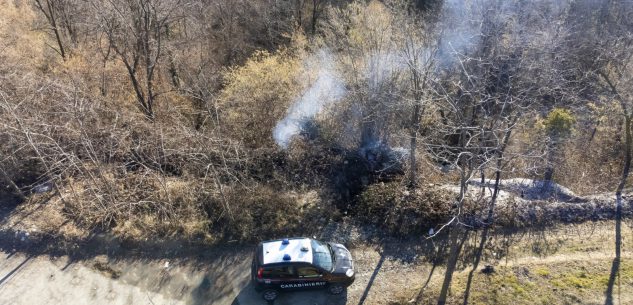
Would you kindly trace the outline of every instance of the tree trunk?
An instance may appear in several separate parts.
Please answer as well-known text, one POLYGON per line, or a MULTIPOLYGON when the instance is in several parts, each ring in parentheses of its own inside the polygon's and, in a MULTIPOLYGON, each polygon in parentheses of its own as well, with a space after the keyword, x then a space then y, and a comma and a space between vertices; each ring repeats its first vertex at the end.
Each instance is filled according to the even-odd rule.
MULTIPOLYGON (((499 149, 496 162, 495 181, 494 188, 489 207, 479 246, 476 253, 472 269, 469 273, 463 303, 464 305, 468 305, 469 294, 472 280, 481 260, 481 258, 488 236, 490 229, 490 227, 494 221, 494 211, 499 191, 499 189, 503 156, 511 135, 512 130, 510 128, 504 136, 503 143, 499 149)), ((514 125, 515 120, 511 125, 514 125)))
POLYGON ((414 189, 417 185, 417 168, 416 159, 417 137, 418 131, 420 124, 420 106, 419 102, 415 105, 412 117, 412 126, 410 134, 411 137, 410 142, 410 149, 409 153, 410 161, 409 186, 414 189))
MULTIPOLYGON (((468 233, 464 232, 462 233, 463 229, 456 219, 453 219, 451 231, 449 232, 450 238, 450 244, 451 248, 444 278, 440 294, 438 298, 438 305, 442 305, 446 304, 448 293, 452 279, 453 274, 456 268, 457 261, 461 252, 461 248, 467 237, 468 233), (463 239, 458 241, 461 234, 463 234, 463 239)), ((457 210, 455 218, 459 216, 467 190, 469 174, 466 173, 466 168, 470 168, 471 162, 463 160, 463 156, 461 153, 456 162, 462 169, 460 175, 460 192, 457 204, 457 210), (468 162, 470 164, 464 164, 468 162)), ((462 149, 465 149, 466 143, 466 131, 461 127, 459 144, 462 149)))
POLYGON ((623 170, 620 182, 616 190, 615 235, 615 257, 613 261, 610 276, 607 285, 607 289, 605 292, 606 297, 605 304, 608 305, 613 305, 613 291, 616 279, 619 275, 619 271, 621 256, 621 247, 622 243, 621 228, 622 193, 630 172, 631 160, 632 140, 631 128, 633 117, 628 112, 626 108, 624 108, 625 116, 625 150, 623 170))
POLYGON ((66 59, 66 54, 57 22, 56 9, 53 4, 51 0, 46 0, 46 7, 45 9, 40 0, 35 0, 35 5, 44 15, 52 29, 58 45, 59 50, 57 50, 60 55, 65 62, 66 59))
MULTIPOLYGON (((417 185, 417 162, 416 158, 417 142, 417 138, 420 127, 420 121, 424 113, 425 108, 422 105, 423 90, 425 89, 428 75, 430 68, 430 63, 423 78, 420 75, 415 68, 412 71, 412 78, 414 93, 414 98, 415 104, 412 116, 410 129, 410 161, 409 184, 410 188, 415 188, 417 185)), ((417 67, 418 58, 414 58, 414 67, 417 67)))
POLYGON ((546 158, 546 167, 544 175, 543 182, 542 190, 545 194, 550 191, 553 178, 554 170, 554 164, 557 158, 557 145, 555 142, 548 144, 548 150, 546 158))
POLYGON ((438 305, 445 305, 447 300, 448 293, 452 279, 453 274, 456 268, 457 262, 463 245, 467 238, 467 232, 464 232, 459 224, 454 224, 449 234, 450 236, 450 242, 451 248, 444 278, 440 294, 438 298, 438 305), (459 238, 463 233, 463 236, 461 240, 459 238))
POLYGON ((625 116, 625 152, 623 170, 621 180, 617 188, 616 193, 616 249, 615 247, 616 259, 620 260, 619 259, 621 254, 621 233, 619 227, 621 219, 622 201, 622 193, 629 175, 631 165, 632 157, 631 152, 632 154, 633 137, 631 131, 632 123, 633 119, 633 115, 627 113, 625 116))
POLYGON ((62 58, 65 62, 66 58, 66 56, 62 41, 58 29, 57 25, 53 22, 52 26, 53 26, 54 33, 59 47, 60 54, 62 58))
POLYGON ((621 208, 621 199, 622 192, 625 186, 628 176, 630 172, 630 168, 632 159, 631 153, 632 147, 631 147, 633 139, 632 140, 631 128, 633 117, 633 115, 627 113, 625 116, 625 149, 624 162, 621 180, 616 190, 616 198, 620 198, 619 200, 616 200, 616 208, 621 208))
POLYGON ((320 12, 319 13, 320 7, 320 1, 322 0, 313 0, 312 20, 311 21, 311 29, 312 35, 315 35, 316 31, 316 27, 320 12))
POLYGON ((138 80, 136 76, 136 72, 135 68, 131 65, 129 63, 125 57, 125 55, 117 51, 121 57, 121 58, 124 63, 128 72, 132 86, 134 90, 140 107, 144 114, 149 118, 153 117, 151 110, 148 106, 145 99, 145 95, 138 80))

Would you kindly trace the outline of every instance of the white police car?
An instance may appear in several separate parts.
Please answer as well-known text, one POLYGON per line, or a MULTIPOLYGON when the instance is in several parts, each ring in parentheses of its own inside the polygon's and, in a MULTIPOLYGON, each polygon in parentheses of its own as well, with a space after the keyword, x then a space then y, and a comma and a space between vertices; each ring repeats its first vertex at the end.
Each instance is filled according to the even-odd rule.
POLYGON ((262 242, 258 245, 253 258, 251 274, 252 281, 256 290, 264 292, 263 296, 266 301, 273 301, 281 291, 289 291, 303 289, 326 288, 333 294, 339 294, 345 291, 346 287, 352 284, 355 278, 351 254, 343 245, 323 242, 308 238, 287 238, 262 242))

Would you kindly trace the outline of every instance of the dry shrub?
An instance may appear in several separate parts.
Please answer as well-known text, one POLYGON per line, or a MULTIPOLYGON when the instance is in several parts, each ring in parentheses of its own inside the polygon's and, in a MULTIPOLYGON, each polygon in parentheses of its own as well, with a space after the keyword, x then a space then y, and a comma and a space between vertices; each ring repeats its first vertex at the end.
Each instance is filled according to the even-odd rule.
POLYGON ((300 61, 287 52, 281 51, 273 54, 263 51, 254 54, 243 66, 229 70, 226 76, 226 86, 220 96, 221 117, 227 124, 230 135, 242 140, 245 145, 252 148, 266 147, 274 146, 271 132, 276 124, 285 114, 288 107, 296 96, 299 88, 298 77, 300 70, 300 61))
POLYGON ((13 69, 20 69, 21 73, 33 72, 37 68, 43 70, 47 69, 48 64, 45 54, 55 53, 47 46, 48 36, 42 31, 37 31, 33 30, 32 23, 37 19, 36 14, 31 8, 30 2, 26 1, 0 0, 0 63, 0 76, 5 72, 14 73, 13 69))
POLYGON ((10 179, 21 184, 30 184, 39 180, 52 180, 60 190, 65 204, 64 212, 84 228, 100 228, 113 231, 120 236, 131 238, 154 236, 176 236, 187 238, 208 233, 209 222, 200 206, 202 192, 211 188, 198 181, 210 175, 215 179, 235 178, 231 168, 235 162, 240 162, 239 148, 232 146, 230 139, 221 139, 210 132, 204 133, 191 129, 175 107, 168 107, 157 116, 156 122, 148 122, 140 112, 125 106, 125 101, 110 100, 91 94, 95 91, 78 81, 87 69, 86 62, 76 58, 60 68, 67 72, 64 77, 50 78, 33 75, 25 80, 19 75, 9 75, 0 82, 0 118, 4 123, 0 129, 0 139, 8 140, 0 148, 0 159, 7 160, 0 165, 9 172, 10 179))
POLYGON ((213 231, 223 234, 226 239, 243 241, 254 240, 263 240, 286 236, 292 236, 297 235, 312 227, 311 221, 319 221, 320 217, 316 215, 318 209, 311 205, 303 205, 289 194, 285 194, 266 186, 258 186, 251 188, 236 188, 225 191, 224 196, 209 199, 206 203, 207 211, 213 223, 213 231))
MULTIPOLYGON (((586 195, 612 191, 619 181, 621 175, 623 155, 622 122, 621 118, 617 112, 620 107, 612 103, 605 103, 600 106, 589 103, 586 108, 578 110, 576 127, 567 140, 559 144, 560 154, 553 165, 554 171, 553 178, 555 182, 568 188, 578 195, 586 195)), ((539 119, 535 117, 528 117, 518 124, 506 153, 510 162, 505 168, 508 172, 504 173, 504 178, 511 178, 518 177, 522 178, 543 179, 546 165, 545 156, 547 139, 543 132, 543 126, 539 126, 539 119)))
POLYGON ((359 197, 355 210, 358 217, 369 223, 376 224, 397 235, 404 235, 427 232, 430 227, 449 220, 451 215, 451 206, 455 199, 455 195, 449 191, 435 187, 420 188, 411 192, 399 182, 371 184, 359 197))
POLYGON ((139 238, 148 236, 190 238, 206 234, 209 223, 199 202, 203 192, 203 186, 187 179, 167 178, 151 170, 145 170, 131 174, 112 168, 101 167, 86 174, 95 178, 78 180, 69 179, 63 190, 66 205, 64 211, 78 223, 88 228, 99 227, 108 230, 112 230, 116 235, 127 238, 139 238))
POLYGON ((594 104, 590 103, 586 107, 590 110, 579 121, 580 128, 577 128, 570 142, 564 149, 564 161, 559 165, 557 179, 562 184, 571 189, 578 194, 584 195, 599 192, 610 192, 614 190, 621 178, 623 162, 624 144, 621 116, 617 112, 620 106, 615 103, 594 104))

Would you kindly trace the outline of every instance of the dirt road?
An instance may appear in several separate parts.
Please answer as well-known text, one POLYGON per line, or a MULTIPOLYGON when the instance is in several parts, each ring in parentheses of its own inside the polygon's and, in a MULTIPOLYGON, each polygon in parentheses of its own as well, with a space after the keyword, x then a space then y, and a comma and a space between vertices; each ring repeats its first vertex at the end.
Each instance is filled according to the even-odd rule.
MULTIPOLYGON (((196 260, 136 259, 110 259, 104 255, 85 260, 75 261, 68 256, 52 257, 48 255, 33 255, 17 252, 0 252, 0 304, 17 305, 48 304, 52 305, 81 304, 137 304, 202 305, 207 304, 230 305, 253 305, 266 304, 249 284, 250 254, 245 250, 240 250, 228 255, 224 253, 216 258, 196 260)), ((330 295, 324 290, 283 294, 275 301, 275 305, 333 305, 356 304, 380 304, 398 291, 389 287, 407 285, 404 279, 394 281, 394 275, 406 268, 407 273, 413 273, 417 267, 409 266, 404 262, 389 258, 370 248, 356 248, 353 253, 357 260, 357 280, 344 294, 336 296, 330 295)))
MULTIPOLYGON (((50 220, 52 214, 47 205, 31 210, 13 214, 11 210, 0 210, 0 305, 31 305, 114 304, 257 305, 265 303, 249 284, 250 261, 253 247, 248 245, 228 245, 212 248, 202 246, 191 248, 178 243, 153 243, 130 245, 102 236, 82 237, 76 240, 58 239, 50 240, 44 228, 36 228, 32 223, 48 223, 57 227, 64 226, 63 222, 50 220), (38 221, 25 222, 27 216, 38 221)), ((428 249, 412 247, 392 246, 382 243, 367 242, 376 234, 359 231, 357 227, 335 223, 324 229, 319 238, 348 244, 355 260, 356 281, 343 295, 333 296, 323 291, 302 292, 283 294, 275 301, 275 305, 305 305, 384 304, 402 290, 398 287, 407 287, 414 282, 422 282, 428 266, 417 261, 428 249), (411 274, 408 278, 400 275, 404 272, 411 274)))
MULTIPOLYGON (((39 240, 21 231, 0 231, 0 305, 30 305, 44 304, 57 305, 90 304, 205 305, 209 304, 228 305, 267 305, 249 284, 250 262, 252 247, 247 245, 188 249, 178 244, 160 244, 156 249, 147 245, 132 247, 101 237, 82 244, 64 244, 57 248, 49 246, 66 241, 39 240)), ((443 275, 443 267, 432 268, 428 258, 441 247, 438 240, 377 240, 374 235, 367 235, 344 226, 338 226, 318 238, 347 243, 355 260, 356 280, 344 295, 332 296, 323 291, 299 292, 280 295, 274 304, 279 305, 387 305, 397 300, 405 304, 428 284, 428 297, 435 294, 443 275)), ((607 271, 612 255, 613 223, 597 224, 588 223, 580 226, 567 225, 555 230, 518 232, 511 235, 498 234, 492 239, 488 256, 481 265, 531 266, 538 262, 560 266, 563 262, 595 264, 596 260, 607 271), (503 251, 507 254, 502 258, 496 256, 495 251, 503 251)), ((622 259, 631 259, 629 246, 626 242, 622 259)), ((477 245, 477 239, 471 239, 465 249, 471 249, 477 245)), ((623 236, 631 236, 631 230, 627 224, 623 236)), ((597 288, 596 300, 602 298, 602 288, 597 288)), ((629 300, 631 295, 624 294, 621 298, 629 300)), ((469 269, 457 273, 457 278, 469 269)))
POLYGON ((120 281, 114 280, 110 277, 95 271, 81 264, 67 265, 67 259, 52 260, 45 256, 34 257, 21 254, 2 253, 0 261, 0 272, 3 276, 0 282, 0 303, 9 305, 28 304, 182 304, 171 300, 169 296, 157 293, 120 281))

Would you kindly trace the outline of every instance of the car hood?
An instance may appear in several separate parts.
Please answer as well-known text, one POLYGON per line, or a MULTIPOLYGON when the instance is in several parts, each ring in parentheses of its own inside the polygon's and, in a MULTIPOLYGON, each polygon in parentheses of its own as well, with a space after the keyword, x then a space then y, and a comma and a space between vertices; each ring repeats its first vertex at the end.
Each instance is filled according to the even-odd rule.
POLYGON ((334 273, 345 274, 349 269, 353 269, 353 262, 350 251, 344 246, 340 244, 336 244, 332 243, 331 245, 334 252, 335 258, 335 262, 334 273))

